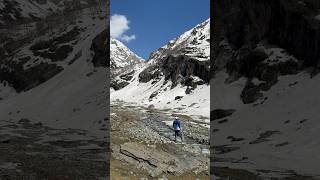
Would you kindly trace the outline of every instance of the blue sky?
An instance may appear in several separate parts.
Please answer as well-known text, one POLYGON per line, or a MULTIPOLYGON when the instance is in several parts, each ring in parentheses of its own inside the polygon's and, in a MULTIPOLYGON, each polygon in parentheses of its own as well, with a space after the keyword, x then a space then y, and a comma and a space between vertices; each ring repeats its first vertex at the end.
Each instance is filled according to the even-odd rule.
POLYGON ((192 28, 210 17, 210 0, 110 0, 110 8, 111 16, 115 15, 115 14, 124 16, 114 16, 111 21, 111 36, 113 36, 120 40, 135 53, 145 59, 147 59, 152 51, 154 51, 180 35, 184 32, 192 28))

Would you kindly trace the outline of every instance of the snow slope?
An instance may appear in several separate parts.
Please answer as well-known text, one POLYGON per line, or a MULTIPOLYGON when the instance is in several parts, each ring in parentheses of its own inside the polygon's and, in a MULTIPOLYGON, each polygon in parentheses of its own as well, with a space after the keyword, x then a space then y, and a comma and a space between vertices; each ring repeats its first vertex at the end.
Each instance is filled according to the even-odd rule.
MULTIPOLYGON (((105 67, 94 67, 91 61, 93 52, 90 49, 93 39, 107 27, 106 18, 95 18, 93 19, 89 10, 85 10, 82 16, 78 17, 78 27, 85 27, 78 37, 76 43, 73 42, 73 50, 64 61, 58 63, 65 69, 47 81, 25 92, 20 93, 15 96, 0 101, 0 120, 6 120, 17 121, 23 118, 29 119, 33 122, 41 122, 45 125, 57 128, 66 128, 83 129, 89 131, 89 136, 92 135, 102 139, 105 135, 105 125, 103 121, 107 116, 106 112, 107 104, 106 97, 109 90, 106 86, 107 79, 106 75, 107 71, 105 67), (69 60, 73 59, 75 54, 82 50, 82 55, 72 63, 68 64, 69 60)), ((29 45, 26 45, 21 51, 21 53, 27 53, 29 45)), ((41 38, 46 39, 46 37, 41 38)))
POLYGON ((117 91, 111 90, 110 99, 112 101, 118 100, 123 100, 127 102, 131 102, 148 107, 149 105, 153 105, 157 108, 162 109, 173 109, 177 112, 187 114, 193 116, 197 120, 201 120, 201 116, 209 117, 210 107, 210 102, 209 98, 210 90, 210 86, 206 85, 199 86, 197 89, 190 94, 186 95, 185 91, 187 87, 179 85, 172 89, 170 89, 171 85, 171 82, 169 82, 165 85, 163 85, 164 81, 164 76, 161 80, 154 84, 153 85, 151 81, 147 83, 140 83, 138 80, 139 73, 144 69, 142 68, 137 68, 132 82, 124 88, 117 91), (158 92, 158 95, 154 99, 150 100, 149 98, 154 92, 158 92), (174 100, 178 96, 185 96, 180 100, 174 100))
POLYGON ((319 83, 320 79, 319 74, 311 79, 309 73, 303 71, 299 74, 293 75, 280 76, 278 82, 268 91, 263 91, 263 96, 257 102, 250 104, 243 104, 240 98, 241 92, 245 85, 246 79, 242 78, 226 85, 225 81, 228 75, 223 71, 217 73, 213 81, 213 99, 212 103, 213 109, 233 109, 236 111, 230 116, 215 120, 211 123, 211 128, 215 130, 212 141, 216 147, 223 146, 240 148, 229 152, 223 153, 217 149, 215 157, 225 159, 223 160, 214 162, 216 166, 226 166, 234 168, 246 169, 257 173, 259 169, 271 171, 258 172, 266 177, 280 177, 292 175, 294 172, 301 175, 310 175, 320 179, 320 170, 318 166, 320 159, 319 151, 320 147, 318 136, 320 128, 319 115, 319 106, 320 99, 318 93, 320 89, 319 83), (223 118, 228 120, 223 122, 223 118))

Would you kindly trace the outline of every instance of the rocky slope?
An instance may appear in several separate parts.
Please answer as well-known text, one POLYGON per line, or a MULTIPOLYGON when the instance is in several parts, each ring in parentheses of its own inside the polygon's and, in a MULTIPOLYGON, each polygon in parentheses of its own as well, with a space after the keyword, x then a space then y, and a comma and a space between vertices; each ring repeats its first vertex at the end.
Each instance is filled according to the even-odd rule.
MULTIPOLYGON (((108 137, 106 133, 108 126, 106 98, 109 92, 107 85, 107 53, 109 48, 108 37, 109 32, 107 12, 92 11, 98 6, 91 6, 66 14, 61 14, 56 18, 64 21, 54 21, 55 25, 51 26, 46 22, 38 22, 40 29, 27 28, 19 29, 25 26, 17 24, 14 28, 10 27, 3 28, 1 32, 6 35, 0 46, 1 52, 0 71, 1 90, 0 110, 1 142, 0 151, 12 153, 0 157, 0 178, 16 179, 28 177, 30 179, 58 179, 65 178, 69 179, 80 178, 94 179, 107 178, 108 156, 108 137), (39 164, 47 161, 45 170, 39 164), (86 152, 96 155, 90 157, 85 156, 86 152), (87 168, 88 160, 90 159, 91 168, 87 168), (66 164, 65 157, 71 163, 66 164), (56 173, 51 173, 54 168, 56 173), (83 151, 79 154, 74 153, 83 151), (50 157, 54 157, 54 161, 50 157)), ((34 24, 35 20, 29 20, 28 25, 34 24)))
POLYGON ((318 34, 320 22, 318 18, 319 1, 309 0, 292 0, 286 1, 282 0, 262 1, 247 0, 243 1, 228 0, 226 1, 218 1, 213 4, 215 24, 212 53, 213 59, 213 75, 211 80, 213 97, 211 113, 211 135, 215 153, 212 157, 212 173, 221 177, 237 177, 241 171, 243 175, 251 173, 252 177, 259 178, 276 177, 317 178, 320 172, 313 167, 319 156, 314 153, 319 147, 314 139, 314 133, 320 126, 317 120, 318 114, 314 109, 320 102, 315 92, 319 90, 318 63, 319 58, 318 49, 319 40, 318 34), (299 165, 292 162, 299 161, 299 165), (225 170, 221 167, 230 167, 225 170))
POLYGON ((115 179, 118 178, 135 178, 139 179, 148 177, 170 179, 194 179, 198 178, 205 179, 209 179, 209 170, 208 166, 209 160, 209 132, 207 128, 193 121, 180 114, 183 119, 184 137, 184 143, 174 142, 174 134, 171 127, 172 121, 171 115, 168 111, 142 107, 119 101, 111 104, 111 150, 112 154, 111 165, 111 177, 115 179))
POLYGON ((151 54, 145 65, 140 64, 132 68, 128 69, 120 75, 116 77, 111 85, 112 89, 111 100, 122 99, 127 101, 134 102, 148 106, 152 104, 159 107, 165 108, 165 107, 181 109, 182 111, 190 113, 192 109, 208 118, 209 114, 209 100, 207 96, 209 89, 210 51, 210 35, 209 31, 210 27, 210 19, 208 19, 183 34, 179 37, 171 41, 166 45, 160 48, 151 54))

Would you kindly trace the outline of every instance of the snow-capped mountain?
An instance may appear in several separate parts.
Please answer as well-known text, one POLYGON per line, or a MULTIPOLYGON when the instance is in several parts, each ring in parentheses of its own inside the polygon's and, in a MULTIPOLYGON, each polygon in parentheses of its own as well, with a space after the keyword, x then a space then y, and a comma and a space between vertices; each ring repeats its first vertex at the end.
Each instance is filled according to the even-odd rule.
POLYGON ((209 105, 210 101, 208 96, 210 88, 208 84, 209 80, 210 58, 209 54, 210 50, 209 40, 210 36, 209 30, 210 26, 210 18, 204 22, 196 26, 190 30, 184 33, 179 37, 171 41, 166 45, 152 53, 146 64, 139 64, 121 74, 113 79, 111 83, 111 100, 119 99, 130 102, 134 102, 145 106, 153 105, 158 108, 165 108, 180 109, 180 111, 195 116, 195 119, 201 119, 200 115, 209 118, 209 105))
POLYGON ((144 60, 140 57, 134 53, 123 44, 123 43, 116 39, 112 38, 110 40, 110 68, 113 69, 122 68, 124 67, 133 65, 144 62, 144 60))
POLYGON ((166 45, 160 48, 156 51, 150 54, 149 61, 153 61, 154 60, 156 61, 170 54, 171 55, 184 55, 189 56, 195 58, 200 61, 202 61, 200 60, 206 61, 209 59, 210 55, 210 19, 207 19, 207 20, 186 32, 177 38, 172 40, 166 45))
POLYGON ((320 101, 319 96, 320 87, 319 62, 319 54, 317 50, 320 40, 318 36, 306 32, 320 32, 320 22, 314 19, 320 6, 316 1, 303 1, 294 0, 289 2, 279 0, 263 3, 255 1, 247 1, 243 3, 235 0, 217 3, 216 7, 224 10, 218 11, 216 25, 220 27, 212 31, 217 35, 213 51, 214 59, 214 73, 211 80, 213 101, 211 101, 211 142, 214 146, 214 153, 211 160, 212 173, 220 178, 261 179, 268 179, 272 178, 279 179, 319 179, 320 169, 316 166, 320 160, 319 152, 320 148, 319 141, 316 137, 320 129, 319 112, 320 101), (247 10, 251 13, 242 13, 247 10))

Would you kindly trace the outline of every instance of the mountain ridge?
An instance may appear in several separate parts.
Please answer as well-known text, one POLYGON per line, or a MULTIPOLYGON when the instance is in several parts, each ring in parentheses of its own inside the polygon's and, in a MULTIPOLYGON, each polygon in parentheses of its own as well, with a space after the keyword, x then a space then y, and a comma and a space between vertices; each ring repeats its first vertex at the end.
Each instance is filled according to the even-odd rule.
POLYGON ((111 101, 118 99, 145 105, 153 105, 164 108, 166 107, 179 108, 185 103, 191 105, 193 103, 200 105, 189 108, 182 108, 190 114, 190 109, 198 111, 197 115, 201 115, 209 116, 209 99, 207 96, 210 90, 209 83, 210 59, 210 19, 207 20, 197 25, 193 28, 183 33, 178 37, 171 41, 166 45, 151 53, 147 62, 143 64, 138 64, 130 68, 111 79, 111 101))

